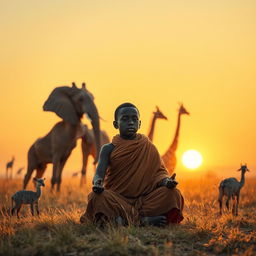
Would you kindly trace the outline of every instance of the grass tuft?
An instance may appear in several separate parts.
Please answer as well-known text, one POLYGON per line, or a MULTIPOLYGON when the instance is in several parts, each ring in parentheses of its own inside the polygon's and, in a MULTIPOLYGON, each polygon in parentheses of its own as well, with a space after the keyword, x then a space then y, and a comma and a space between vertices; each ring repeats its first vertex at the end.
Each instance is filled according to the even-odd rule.
POLYGON ((132 226, 117 228, 109 225, 104 229, 100 229, 91 223, 79 224, 80 216, 84 213, 86 206, 86 196, 89 188, 81 190, 79 184, 69 180, 64 182, 61 194, 51 194, 49 188, 45 188, 39 204, 41 211, 40 217, 31 217, 29 206, 24 206, 20 213, 20 220, 16 216, 10 217, 11 195, 21 188, 21 180, 14 180, 6 182, 0 179, 0 255, 33 255, 65 255, 69 256, 92 255, 187 255, 242 255, 249 256, 256 255, 256 205, 254 196, 256 192, 256 179, 248 179, 241 193, 241 200, 238 217, 226 211, 221 217, 216 199, 218 192, 218 180, 213 177, 209 186, 208 180, 180 181, 179 187, 185 198, 184 221, 179 225, 172 225, 164 228, 150 227, 138 227, 132 226))

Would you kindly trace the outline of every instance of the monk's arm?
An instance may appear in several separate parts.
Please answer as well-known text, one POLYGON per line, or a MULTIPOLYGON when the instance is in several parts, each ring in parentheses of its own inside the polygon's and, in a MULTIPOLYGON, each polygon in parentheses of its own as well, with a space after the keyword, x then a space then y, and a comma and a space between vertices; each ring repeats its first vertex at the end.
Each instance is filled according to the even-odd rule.
POLYGON ((97 193, 101 193, 104 189, 103 187, 103 183, 105 176, 106 171, 109 165, 110 157, 110 155, 114 148, 114 144, 110 143, 102 146, 100 153, 98 165, 97 166, 95 175, 93 179, 93 191, 97 193))

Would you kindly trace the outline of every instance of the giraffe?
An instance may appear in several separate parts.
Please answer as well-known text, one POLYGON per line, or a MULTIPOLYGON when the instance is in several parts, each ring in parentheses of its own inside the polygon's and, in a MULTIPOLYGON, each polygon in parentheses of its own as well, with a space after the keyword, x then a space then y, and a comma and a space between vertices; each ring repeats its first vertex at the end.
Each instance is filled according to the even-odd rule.
POLYGON ((156 111, 153 112, 153 115, 149 131, 148 136, 148 137, 152 142, 153 140, 154 131, 155 127, 155 123, 157 119, 162 119, 167 120, 167 118, 160 110, 158 106, 156 106, 156 111))
POLYGON ((177 149, 178 144, 179 132, 180 128, 181 116, 182 115, 184 114, 189 115, 189 113, 184 107, 182 103, 178 111, 178 118, 177 123, 176 130, 173 141, 172 142, 165 153, 162 155, 162 159, 166 167, 170 174, 174 171, 177 161, 175 153, 177 149))
POLYGON ((6 177, 8 180, 8 172, 9 168, 11 173, 10 174, 10 176, 11 180, 12 178, 12 170, 15 159, 15 157, 13 156, 11 161, 7 162, 6 167, 6 177))

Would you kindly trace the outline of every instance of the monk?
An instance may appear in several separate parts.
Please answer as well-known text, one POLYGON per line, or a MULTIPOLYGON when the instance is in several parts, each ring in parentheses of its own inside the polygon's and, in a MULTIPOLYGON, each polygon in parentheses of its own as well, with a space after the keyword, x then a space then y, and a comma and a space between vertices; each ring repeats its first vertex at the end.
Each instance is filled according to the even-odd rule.
POLYGON ((129 224, 142 225, 164 226, 171 223, 178 223, 182 221, 183 217, 182 212, 184 204, 183 198, 180 192, 176 187, 175 174, 170 178, 166 169, 156 148, 146 136, 138 133, 137 132, 141 124, 139 112, 135 105, 128 103, 122 103, 115 111, 115 119, 113 123, 114 127, 119 130, 119 134, 113 137, 112 142, 102 146, 99 160, 95 175, 93 179, 93 191, 88 196, 88 204, 85 212, 80 219, 82 223, 89 220, 95 223, 105 223, 111 221, 121 225, 129 224))

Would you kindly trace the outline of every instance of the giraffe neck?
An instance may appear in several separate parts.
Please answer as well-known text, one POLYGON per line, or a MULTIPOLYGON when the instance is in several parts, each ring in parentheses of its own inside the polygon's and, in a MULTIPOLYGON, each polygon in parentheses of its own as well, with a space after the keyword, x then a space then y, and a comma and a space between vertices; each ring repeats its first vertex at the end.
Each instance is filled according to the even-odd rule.
POLYGON ((240 187, 244 187, 243 186, 245 182, 245 172, 242 171, 241 174, 240 187))
POLYGON ((154 114, 151 122, 151 124, 150 129, 148 134, 148 138, 152 141, 153 141, 153 138, 155 126, 156 119, 157 119, 155 115, 154 114))
POLYGON ((169 150, 174 151, 176 151, 178 144, 178 140, 180 127, 181 115, 182 114, 178 113, 178 116, 176 129, 174 137, 169 149, 169 150))

